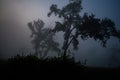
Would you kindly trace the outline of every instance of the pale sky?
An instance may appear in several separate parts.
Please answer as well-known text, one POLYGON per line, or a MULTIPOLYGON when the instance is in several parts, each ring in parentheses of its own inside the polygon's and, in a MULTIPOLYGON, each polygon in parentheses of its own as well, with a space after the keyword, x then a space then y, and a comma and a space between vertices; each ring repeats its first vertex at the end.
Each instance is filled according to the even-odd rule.
MULTIPOLYGON (((30 43, 31 39, 30 38, 30 31, 27 25, 27 23, 37 19, 39 18, 43 20, 46 24, 45 26, 48 27, 52 27, 52 26, 57 19, 53 16, 49 18, 48 16, 47 18, 47 13, 49 12, 49 8, 51 4, 57 4, 59 8, 60 8, 68 3, 69 0, 0 0, 0 57, 3 58, 7 58, 15 55, 22 51, 29 52, 32 47, 30 43)), ((95 40, 91 40, 85 41, 80 41, 80 46, 79 51, 75 52, 76 59, 78 60, 85 61, 83 60, 87 59, 87 64, 89 65, 102 66, 106 66, 109 64, 115 65, 119 65, 118 62, 120 62, 120 58, 119 60, 120 54, 120 43, 115 39, 111 39, 108 43, 108 47, 106 48, 101 47, 99 43, 93 41, 95 40), (115 57, 117 61, 112 60, 111 55, 112 57, 114 52, 115 53, 114 56, 115 57)), ((119 6, 120 4, 120 0, 82 0, 82 5, 83 7, 82 14, 85 12, 92 13, 96 15, 96 17, 100 18, 104 18, 107 17, 115 21, 117 29, 120 29, 120 10, 119 6)), ((61 38, 59 37, 61 36, 57 36, 57 39, 61 38)))

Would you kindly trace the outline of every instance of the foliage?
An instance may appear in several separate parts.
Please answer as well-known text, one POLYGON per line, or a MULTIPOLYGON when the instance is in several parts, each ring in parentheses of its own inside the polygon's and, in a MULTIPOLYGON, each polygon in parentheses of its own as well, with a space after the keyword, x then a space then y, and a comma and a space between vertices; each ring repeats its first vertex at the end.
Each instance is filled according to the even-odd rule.
POLYGON ((33 38, 32 43, 34 45, 35 53, 38 57, 38 53, 40 57, 46 57, 47 53, 48 55, 49 50, 57 51, 58 53, 59 49, 58 46, 60 45, 58 43, 54 41, 54 33, 50 31, 52 30, 49 28, 44 28, 44 22, 43 21, 38 19, 39 20, 28 23, 28 27, 29 27, 32 33, 31 37, 33 38))
POLYGON ((39 68, 42 67, 48 67, 46 68, 53 67, 67 67, 65 68, 70 67, 76 67, 81 65, 82 66, 80 63, 81 62, 75 62, 74 58, 70 58, 68 55, 66 58, 66 60, 64 60, 63 56, 57 57, 53 57, 41 58, 43 57, 39 58, 33 55, 22 56, 18 55, 16 56, 15 56, 12 58, 8 59, 7 63, 14 65, 26 65, 39 66, 39 68))
POLYGON ((63 20, 62 22, 60 21, 56 22, 56 24, 53 30, 54 33, 61 31, 65 32, 64 33, 64 41, 62 49, 63 49, 63 54, 66 56, 68 48, 69 48, 70 44, 73 44, 73 48, 76 49, 78 49, 79 40, 78 42, 79 37, 81 37, 81 39, 86 40, 90 38, 92 38, 97 41, 98 41, 103 45, 101 46, 106 47, 106 43, 110 38, 112 36, 116 37, 120 39, 120 31, 117 31, 115 27, 115 25, 113 21, 107 18, 103 19, 100 19, 96 18, 94 14, 89 15, 86 13, 85 12, 83 16, 80 15, 81 9, 82 11, 81 0, 69 0, 69 4, 68 4, 61 9, 58 8, 56 4, 52 4, 50 8, 50 12, 48 13, 48 17, 49 17, 53 14, 58 17, 62 19, 63 20))

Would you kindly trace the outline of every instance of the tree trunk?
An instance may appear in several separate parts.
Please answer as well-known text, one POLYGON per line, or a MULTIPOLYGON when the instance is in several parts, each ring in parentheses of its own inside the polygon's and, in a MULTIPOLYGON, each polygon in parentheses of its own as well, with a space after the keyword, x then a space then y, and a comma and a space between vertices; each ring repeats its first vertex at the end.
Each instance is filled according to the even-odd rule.
POLYGON ((70 32, 71 27, 70 23, 67 23, 67 26, 66 31, 64 35, 65 36, 64 39, 64 43, 63 48, 64 46, 63 51, 63 58, 65 58, 66 60, 67 55, 67 51, 69 47, 69 42, 71 31, 70 32))

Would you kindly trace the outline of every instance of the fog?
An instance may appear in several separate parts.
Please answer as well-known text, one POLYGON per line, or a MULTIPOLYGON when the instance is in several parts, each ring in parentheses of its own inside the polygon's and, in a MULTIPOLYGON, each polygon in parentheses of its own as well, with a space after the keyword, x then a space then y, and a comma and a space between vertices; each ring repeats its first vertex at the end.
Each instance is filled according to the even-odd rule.
MULTIPOLYGON (((5 58, 3 59, 9 58, 18 54, 21 54, 21 52, 24 52, 25 55, 31 53, 29 52, 33 52, 32 48, 32 44, 30 42, 31 40, 30 35, 31 33, 27 25, 27 23, 38 19, 38 18, 42 20, 46 23, 45 26, 48 27, 53 27, 55 21, 58 20, 55 16, 50 17, 47 17, 47 13, 49 12, 49 8, 51 4, 58 4, 58 5, 60 8, 69 2, 68 1, 68 0, 27 0, 0 0, 0 58, 5 58)), ((86 65, 93 66, 120 66, 120 48, 120 44, 118 40, 114 38, 113 38, 108 41, 107 48, 103 48, 100 44, 100 43, 93 41, 95 40, 90 39, 86 41, 84 41, 80 39, 79 50, 77 51, 73 51, 74 53, 74 55, 77 61, 80 60, 81 60, 84 65, 85 60, 86 61, 86 65)), ((111 19, 115 22, 117 29, 120 29, 120 10, 119 5, 120 1, 118 0, 102 0, 98 1, 94 0, 83 0, 82 3, 83 8, 82 13, 84 12, 93 13, 99 18, 102 18, 107 17, 111 19)), ((56 38, 57 41, 61 43, 62 39, 61 34, 60 32, 56 38)))

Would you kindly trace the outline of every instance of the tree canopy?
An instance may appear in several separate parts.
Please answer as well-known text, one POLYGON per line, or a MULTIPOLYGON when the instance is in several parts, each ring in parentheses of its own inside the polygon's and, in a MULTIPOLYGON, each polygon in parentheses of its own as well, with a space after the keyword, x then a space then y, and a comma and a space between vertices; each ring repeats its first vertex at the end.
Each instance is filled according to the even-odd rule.
POLYGON ((60 31, 64 32, 64 41, 62 49, 63 49, 63 55, 66 56, 68 48, 69 48, 70 44, 73 44, 74 49, 78 49, 79 40, 78 40, 80 36, 81 39, 86 40, 90 38, 93 38, 94 40, 98 41, 103 45, 101 46, 106 47, 106 43, 110 38, 112 36, 120 39, 120 31, 116 30, 114 22, 112 20, 108 18, 100 19, 95 17, 95 15, 93 14, 88 15, 88 13, 84 13, 84 14, 82 17, 80 14, 81 10, 83 9, 81 5, 81 0, 69 0, 69 4, 66 5, 60 9, 58 8, 56 4, 52 4, 50 8, 50 12, 48 13, 48 17, 49 17, 53 14, 58 17, 62 19, 64 21, 57 21, 53 30, 54 33, 55 31, 55 33, 60 31))
POLYGON ((29 21, 28 26, 32 33, 31 37, 33 38, 32 43, 34 46, 36 56, 45 57, 46 57, 46 56, 49 51, 50 50, 55 51, 59 51, 59 47, 58 49, 59 44, 58 43, 54 41, 54 33, 50 31, 52 30, 49 28, 44 28, 44 22, 42 20, 38 19, 37 21, 30 22, 29 21))

